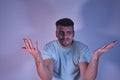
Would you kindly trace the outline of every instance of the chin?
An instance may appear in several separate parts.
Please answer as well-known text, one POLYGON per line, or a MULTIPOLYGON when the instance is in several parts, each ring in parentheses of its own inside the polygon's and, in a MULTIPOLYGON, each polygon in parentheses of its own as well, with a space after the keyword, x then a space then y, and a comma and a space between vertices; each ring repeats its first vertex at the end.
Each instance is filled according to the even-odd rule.
POLYGON ((64 47, 68 47, 72 44, 65 44, 61 45, 64 47))

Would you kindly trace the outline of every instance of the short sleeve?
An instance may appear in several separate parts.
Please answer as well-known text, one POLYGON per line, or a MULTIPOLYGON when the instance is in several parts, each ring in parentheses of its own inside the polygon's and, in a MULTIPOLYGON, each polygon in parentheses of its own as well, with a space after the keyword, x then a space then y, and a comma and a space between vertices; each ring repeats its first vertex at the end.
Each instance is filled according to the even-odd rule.
POLYGON ((43 60, 46 59, 52 59, 52 53, 51 49, 49 45, 45 45, 43 48, 42 52, 42 56, 43 60))
POLYGON ((91 57, 90 52, 88 47, 87 46, 85 47, 82 49, 81 48, 81 52, 79 62, 89 62, 91 57))

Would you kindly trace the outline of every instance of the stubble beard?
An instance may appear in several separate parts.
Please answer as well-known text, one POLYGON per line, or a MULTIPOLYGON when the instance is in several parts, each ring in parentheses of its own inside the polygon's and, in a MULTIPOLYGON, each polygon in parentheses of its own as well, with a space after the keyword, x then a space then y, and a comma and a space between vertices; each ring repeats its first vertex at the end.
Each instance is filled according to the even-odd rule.
POLYGON ((63 47, 69 47, 72 43, 69 38, 63 39, 65 38, 61 39, 60 38, 60 42, 63 47))

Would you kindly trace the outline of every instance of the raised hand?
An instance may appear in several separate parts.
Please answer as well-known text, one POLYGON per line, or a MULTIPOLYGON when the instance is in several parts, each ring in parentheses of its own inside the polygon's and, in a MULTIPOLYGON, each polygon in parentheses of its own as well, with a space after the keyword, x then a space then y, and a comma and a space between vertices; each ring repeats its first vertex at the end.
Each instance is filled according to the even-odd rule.
POLYGON ((29 39, 23 39, 23 41, 24 47, 22 47, 25 51, 29 52, 32 56, 36 58, 37 57, 39 56, 40 52, 38 49, 38 42, 36 40, 35 47, 33 44, 31 39, 27 40, 29 39))
POLYGON ((117 42, 116 40, 114 41, 113 41, 109 43, 105 44, 99 48, 94 51, 93 54, 94 55, 98 57, 102 54, 109 50, 110 49, 114 47, 117 42))

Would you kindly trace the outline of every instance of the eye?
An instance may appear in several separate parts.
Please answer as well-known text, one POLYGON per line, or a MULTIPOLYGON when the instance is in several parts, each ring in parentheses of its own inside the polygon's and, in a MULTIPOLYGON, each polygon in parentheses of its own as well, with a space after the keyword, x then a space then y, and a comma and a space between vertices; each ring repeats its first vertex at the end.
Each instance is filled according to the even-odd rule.
POLYGON ((59 32, 60 35, 64 35, 64 32, 62 31, 59 32))
POLYGON ((72 31, 67 31, 68 36, 69 35, 73 33, 72 31))

